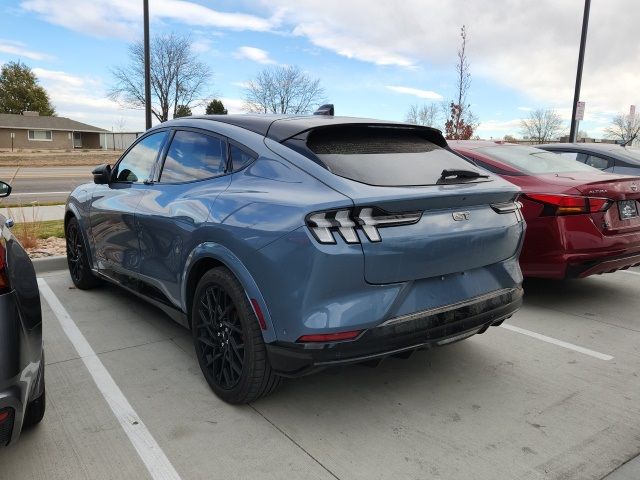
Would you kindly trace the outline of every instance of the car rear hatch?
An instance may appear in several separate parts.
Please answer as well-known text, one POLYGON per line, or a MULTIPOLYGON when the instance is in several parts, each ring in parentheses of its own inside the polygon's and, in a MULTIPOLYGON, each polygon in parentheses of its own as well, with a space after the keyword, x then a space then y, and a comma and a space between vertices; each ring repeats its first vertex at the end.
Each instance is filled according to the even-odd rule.
MULTIPOLYGON (((446 143, 439 132, 433 129, 425 130, 358 126, 338 129, 323 128, 305 138, 307 146, 321 163, 336 175, 334 187, 352 199, 355 206, 350 213, 337 213, 338 225, 350 225, 356 232, 365 256, 365 278, 369 283, 380 284, 406 281, 460 273, 506 260, 517 254, 523 231, 523 222, 515 199, 519 191, 517 187, 481 169, 446 149, 446 143)), ((335 223, 337 214, 331 212, 312 219, 321 220, 327 216, 335 223)), ((335 232, 348 239, 346 230, 338 228, 335 232)))

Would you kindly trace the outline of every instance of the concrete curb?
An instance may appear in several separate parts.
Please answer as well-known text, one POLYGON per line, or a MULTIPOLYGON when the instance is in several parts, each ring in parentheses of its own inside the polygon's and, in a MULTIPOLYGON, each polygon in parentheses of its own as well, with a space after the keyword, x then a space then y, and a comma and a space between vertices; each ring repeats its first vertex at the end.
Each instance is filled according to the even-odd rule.
POLYGON ((51 256, 53 257, 48 257, 33 259, 32 260, 36 273, 36 274, 40 274, 60 270, 64 270, 68 268, 66 256, 51 256))

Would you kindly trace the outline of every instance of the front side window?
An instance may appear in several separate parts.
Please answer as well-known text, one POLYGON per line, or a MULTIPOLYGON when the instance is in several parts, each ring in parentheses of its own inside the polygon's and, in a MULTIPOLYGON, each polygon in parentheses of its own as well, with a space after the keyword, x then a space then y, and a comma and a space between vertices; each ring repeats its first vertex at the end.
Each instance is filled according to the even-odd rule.
POLYGON ((50 130, 29 130, 28 133, 28 137, 30 141, 51 141, 52 139, 52 131, 50 130))
POLYGON ((155 162, 162 147, 167 135, 166 130, 149 135, 133 146, 116 167, 115 180, 119 182, 143 183, 144 181, 149 179, 155 162))
POLYGON ((222 139, 190 131, 176 131, 166 157, 160 178, 160 182, 167 183, 178 183, 199 180, 218 176, 226 172, 226 153, 225 144, 222 139))

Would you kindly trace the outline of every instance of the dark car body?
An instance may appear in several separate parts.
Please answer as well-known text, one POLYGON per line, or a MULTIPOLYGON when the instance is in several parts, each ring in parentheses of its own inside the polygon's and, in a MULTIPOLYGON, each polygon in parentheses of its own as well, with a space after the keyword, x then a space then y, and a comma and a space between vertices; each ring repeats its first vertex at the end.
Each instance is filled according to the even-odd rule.
POLYGON ((5 223, 7 219, 0 215, 1 232, 0 245, 0 437, 0 446, 6 445, 16 440, 21 432, 29 404, 43 397, 44 389, 44 368, 41 313, 39 291, 34 268, 26 252, 13 236, 5 223))
MULTIPOLYGON (((78 243, 93 275, 120 284, 164 309, 187 328, 208 312, 195 312, 194 290, 208 270, 223 267, 236 280, 260 326, 269 365, 280 376, 299 376, 327 366, 369 360, 466 338, 504 320, 520 306, 522 292, 518 261, 524 226, 515 201, 519 189, 448 151, 442 134, 434 129, 384 121, 325 116, 297 117, 256 115, 221 115, 174 120, 149 130, 110 171, 102 167, 98 184, 80 185, 68 198, 66 222, 77 222, 81 237, 78 243), (194 168, 194 145, 214 142, 223 160, 214 172, 196 181, 203 167, 194 168), (129 157, 144 148, 152 152, 148 170, 131 182, 129 157), (459 178, 455 172, 441 179, 445 168, 471 169, 471 178, 459 178)), ((214 335, 228 348, 226 328, 214 335)), ((72 275, 77 266, 78 254, 69 256, 72 275)))
POLYGON ((621 218, 620 210, 629 207, 637 214, 640 195, 640 178, 606 173, 555 154, 532 147, 484 141, 450 141, 451 148, 480 165, 522 188, 520 200, 527 227, 520 263, 525 277, 562 278, 575 278, 627 268, 640 264, 640 217, 621 218))
POLYGON ((559 154, 606 172, 620 174, 640 176, 640 150, 615 144, 589 143, 555 143, 551 144, 536 145, 536 147, 559 154))

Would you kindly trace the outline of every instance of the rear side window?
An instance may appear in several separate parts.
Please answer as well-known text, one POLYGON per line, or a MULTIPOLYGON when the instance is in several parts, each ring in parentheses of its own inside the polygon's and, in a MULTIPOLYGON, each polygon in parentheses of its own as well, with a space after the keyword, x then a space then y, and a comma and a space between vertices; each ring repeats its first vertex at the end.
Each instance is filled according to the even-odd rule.
POLYGON ((332 173, 366 184, 378 186, 416 186, 437 184, 444 169, 472 170, 484 174, 481 170, 476 169, 473 164, 456 155, 426 138, 427 133, 416 129, 400 127, 356 126, 356 127, 322 128, 310 133, 306 145, 332 173))
POLYGON ((213 177, 223 174, 226 170, 226 154, 225 143, 221 139, 195 132, 181 130, 176 132, 167 153, 160 178, 161 183, 178 183, 199 180, 213 177))
POLYGON ((230 154, 232 165, 232 170, 235 171, 239 170, 243 168, 252 162, 256 159, 255 155, 233 144, 229 145, 230 150, 230 154))

